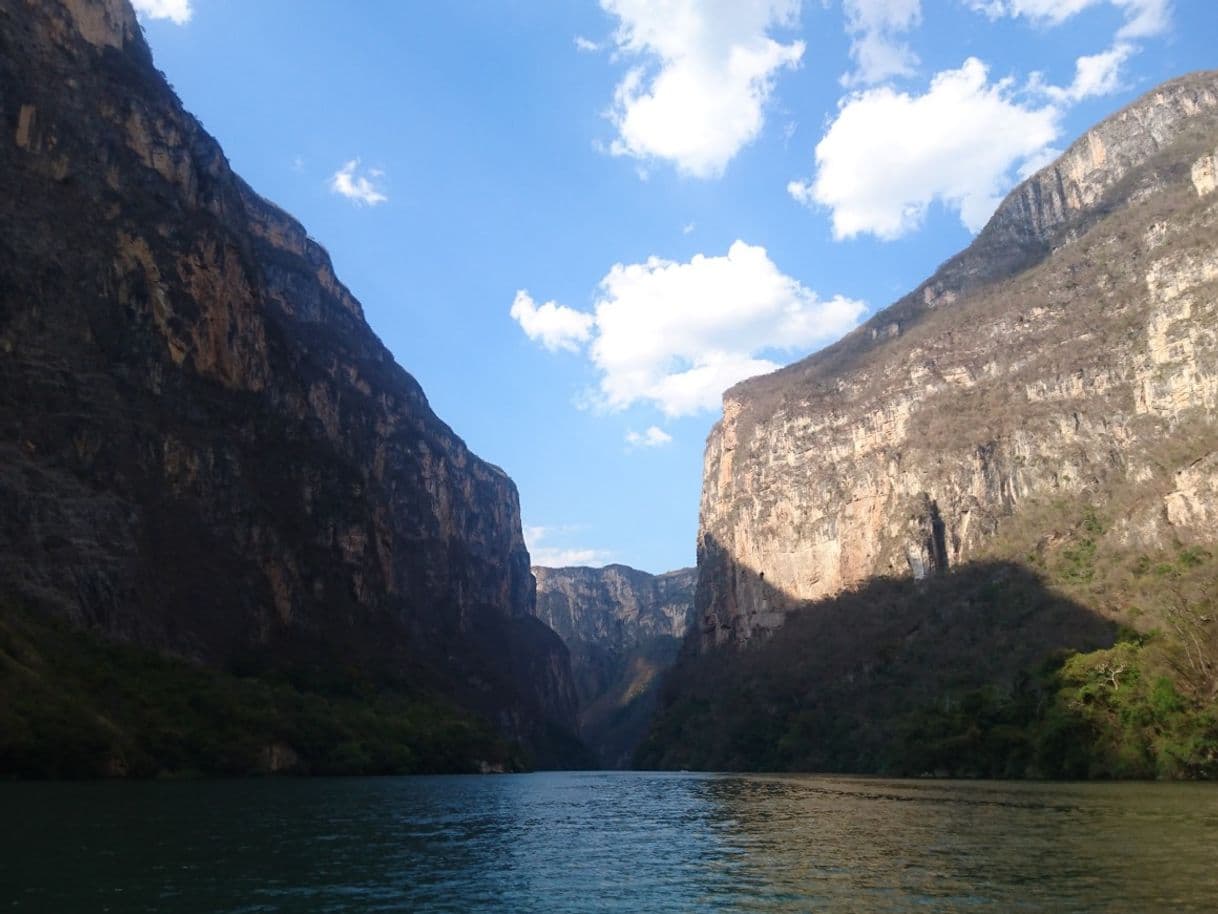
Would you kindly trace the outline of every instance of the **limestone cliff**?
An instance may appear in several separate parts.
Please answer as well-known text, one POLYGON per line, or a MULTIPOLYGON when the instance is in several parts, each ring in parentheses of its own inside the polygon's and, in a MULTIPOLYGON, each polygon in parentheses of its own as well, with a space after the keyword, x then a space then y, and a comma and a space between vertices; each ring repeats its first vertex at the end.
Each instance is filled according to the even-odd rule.
POLYGON ((933 277, 831 348, 773 374, 743 382, 724 394, 724 415, 707 440, 700 518, 697 603, 701 645, 742 644, 779 628, 793 608, 889 574, 924 577, 988 555, 989 546, 1033 507, 1057 500, 1116 504, 1122 517, 1105 535, 1135 549, 1218 542, 1218 199, 1214 179, 1218 129, 1218 73, 1207 71, 1166 83, 1088 132, 1059 159, 1013 191, 969 248, 942 266, 933 277))
POLYGON ((157 71, 128 0, 0 0, 0 400, 0 592, 118 638, 165 648, 215 665, 257 669, 289 662, 325 670, 376 671, 422 688, 441 689, 545 753, 546 735, 574 728, 576 703, 565 647, 532 616, 534 593, 515 486, 501 470, 479 459, 431 410, 417 382, 399 366, 365 323, 360 305, 336 277, 327 254, 298 223, 235 176, 216 141, 189 115, 157 71))
POLYGON ((605 767, 627 767, 649 721, 661 675, 672 665, 692 620, 696 568, 653 575, 620 565, 602 567, 533 568, 537 583, 537 616, 560 635, 569 649, 581 711, 581 733, 605 767))

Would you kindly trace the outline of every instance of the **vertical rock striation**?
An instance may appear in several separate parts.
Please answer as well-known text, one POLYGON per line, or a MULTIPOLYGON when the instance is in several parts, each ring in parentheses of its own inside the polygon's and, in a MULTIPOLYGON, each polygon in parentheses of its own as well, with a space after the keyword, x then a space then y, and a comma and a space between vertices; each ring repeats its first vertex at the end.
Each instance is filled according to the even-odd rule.
POLYGON ((576 704, 566 649, 532 614, 534 592, 514 484, 501 470, 477 458, 431 410, 418 383, 398 365, 366 324, 359 304, 336 277, 326 252, 291 218, 247 186, 156 70, 128 0, 0 0, 0 377, 0 589, 109 635, 169 649, 214 664, 258 667, 283 661, 376 671, 451 694, 546 754, 547 735, 574 728, 576 704))
POLYGON ((700 646, 741 645, 779 628, 793 608, 886 575, 924 577, 985 555, 987 544, 1029 504, 1054 499, 1119 502, 1127 509, 1112 535, 1137 548, 1218 541, 1214 473, 1218 442, 1218 205, 1213 176, 1218 132, 1218 74, 1207 71, 1166 83, 1087 133, 1059 159, 1014 190, 970 247, 943 265, 935 276, 832 347, 776 373, 743 382, 725 393, 723 417, 707 441, 700 517, 697 604, 700 646))
POLYGON ((692 621, 696 568, 653 575, 621 565, 601 567, 533 568, 537 583, 537 616, 561 636, 569 650, 581 709, 580 717, 582 734, 605 767, 627 768, 654 711, 657 687, 663 673, 673 664, 692 621))

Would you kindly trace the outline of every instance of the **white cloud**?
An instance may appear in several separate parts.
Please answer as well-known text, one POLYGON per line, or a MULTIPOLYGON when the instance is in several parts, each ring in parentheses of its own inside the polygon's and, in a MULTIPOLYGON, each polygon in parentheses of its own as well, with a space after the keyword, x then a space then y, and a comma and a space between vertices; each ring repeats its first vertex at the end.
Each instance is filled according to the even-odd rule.
POLYGON ((617 85, 609 117, 619 131, 609 150, 615 155, 671 161, 682 173, 701 178, 718 177, 737 152, 759 135, 775 78, 780 69, 798 66, 806 47, 802 41, 781 44, 768 36, 771 29, 794 26, 798 19, 801 0, 670 0, 601 0, 602 7, 620 21, 614 40, 621 56, 641 59, 617 85))
POLYGON ((137 13, 150 19, 168 19, 178 25, 184 25, 191 19, 193 12, 191 5, 191 0, 133 0, 133 5, 137 13))
POLYGON ((1072 84, 1064 88, 1040 86, 1048 96, 1062 104, 1073 104, 1090 97, 1111 94, 1122 89, 1121 69, 1125 62, 1138 51, 1138 47, 1130 42, 1162 34, 1169 28, 1171 17, 1171 0, 968 0, 970 7, 995 19, 1003 17, 1023 17, 1042 27, 1056 26, 1088 9, 1107 5, 1117 8, 1123 13, 1124 23, 1117 32, 1113 44, 1108 50, 1092 55, 1078 57, 1076 61, 1076 71, 1072 84))
POLYGON ((510 310, 510 316, 519 323, 529 339, 541 343, 547 350, 554 351, 560 350, 577 351, 590 337, 594 319, 592 315, 549 301, 538 307, 526 290, 518 290, 510 310))
POLYGON ((625 439, 630 450, 641 448, 656 448, 672 443, 672 436, 657 426, 653 425, 641 433, 631 430, 626 433, 625 439))
POLYGON ((369 170, 365 175, 358 175, 359 159, 352 159, 345 164, 331 177, 329 186, 332 191, 358 204, 374 206, 387 202, 388 198, 375 182, 384 177, 384 172, 378 169, 369 170))
POLYGON ((1121 67, 1136 50, 1131 44, 1118 43, 1109 50, 1093 55, 1079 57, 1076 62, 1076 72, 1072 84, 1064 89, 1050 86, 1044 87, 1046 94, 1055 100, 1064 103, 1074 103, 1090 97, 1107 95, 1118 91, 1122 88, 1121 67))
POLYGON ((817 172, 813 181, 791 181, 787 190, 798 201, 830 208, 835 236, 840 239, 869 232, 883 239, 894 239, 919 227, 931 202, 937 201, 957 211, 970 231, 980 230, 1012 183, 1012 174, 1030 159, 1038 159, 1059 134, 1060 109, 1051 104, 1038 107, 1019 101, 1009 78, 990 84, 984 63, 971 57, 958 69, 938 73, 924 95, 913 95, 882 87, 848 96, 816 149, 817 172))
POLYGON ((1088 9, 1107 4, 1114 6, 1124 14, 1125 22, 1117 35, 1119 41, 1150 37, 1166 31, 1170 24, 1171 0, 966 0, 973 10, 984 13, 992 19, 1004 17, 1024 17, 1042 26, 1056 26, 1088 9))
POLYGON ((1171 18, 1171 0, 1116 0, 1118 6, 1124 10, 1127 22, 1117 34, 1118 40, 1131 40, 1152 37, 1166 32, 1170 26, 1171 18))
POLYGON ((574 37, 574 44, 578 51, 588 53, 598 52, 602 48, 598 43, 587 38, 581 35, 574 37))
POLYGON ((608 563, 612 558, 612 551, 592 548, 550 546, 542 545, 543 540, 565 535, 578 528, 570 526, 551 527, 543 526, 524 526, 523 531, 525 542, 530 554, 530 561, 533 566, 556 568, 578 566, 601 566, 608 563))
POLYGON ((850 52, 855 64, 855 70, 842 78, 845 85, 873 84, 892 77, 912 75, 919 59, 899 36, 921 23, 921 0, 843 0, 847 33, 853 37, 850 52))
POLYGON ((835 339, 855 326, 865 311, 863 303, 838 296, 827 301, 780 271, 763 248, 736 241, 725 256, 696 255, 684 264, 654 257, 641 264, 615 264, 601 282, 593 314, 584 314, 593 333, 585 352, 600 376, 596 394, 591 398, 601 409, 620 410, 637 403, 652 403, 671 418, 719 408, 722 391, 744 378, 774 370, 780 366, 767 355, 800 355, 835 339))
POLYGON ((682 226, 682 234, 688 235, 694 232, 696 228, 696 223, 692 222, 688 222, 682 226))

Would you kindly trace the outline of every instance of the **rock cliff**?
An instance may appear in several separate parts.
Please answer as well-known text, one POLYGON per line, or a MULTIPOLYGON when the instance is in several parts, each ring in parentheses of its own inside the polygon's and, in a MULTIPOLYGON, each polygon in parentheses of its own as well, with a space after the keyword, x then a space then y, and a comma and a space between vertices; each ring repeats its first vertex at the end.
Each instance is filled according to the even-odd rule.
POLYGON ((213 665, 258 670, 288 663, 322 670, 375 672, 423 689, 442 690, 556 763, 552 750, 575 725, 576 701, 566 649, 532 614, 534 591, 514 484, 501 470, 479 459, 431 410, 419 384, 398 365, 366 324, 359 303, 336 277, 328 256, 298 223, 235 176, 216 141, 187 113, 154 65, 128 0, 0 0, 0 394, 0 593, 123 640, 164 648, 213 665))
POLYGON ((581 732, 604 767, 627 768, 653 712, 659 678, 673 664, 692 621, 696 568, 653 575, 618 564, 602 567, 533 568, 537 583, 537 616, 561 636, 569 650, 580 706, 581 732))
POLYGON ((1023 559, 994 553, 996 538, 1040 517, 1047 542, 1059 536, 1043 506, 1102 502, 1121 515, 1104 536, 1123 547, 1146 550, 1218 541, 1218 198, 1214 180, 1218 127, 1218 73, 1206 71, 1164 84, 1088 132, 1059 159, 1013 190, 969 248, 942 266, 932 278, 833 346, 793 366, 737 385, 725 394, 723 417, 707 439, 700 517, 697 602, 700 647, 744 644, 775 631, 800 604, 833 596, 880 576, 928 577, 979 558, 1023 559))

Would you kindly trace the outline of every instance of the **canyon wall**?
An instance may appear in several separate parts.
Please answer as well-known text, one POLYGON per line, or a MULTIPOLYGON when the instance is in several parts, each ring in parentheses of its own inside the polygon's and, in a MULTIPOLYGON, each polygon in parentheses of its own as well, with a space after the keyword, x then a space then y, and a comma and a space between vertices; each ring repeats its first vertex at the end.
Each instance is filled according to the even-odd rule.
POLYGON ((1218 73, 1192 74, 1161 86, 1091 130, 1060 158, 1013 190, 969 248, 943 265, 932 278, 829 349, 770 375, 743 382, 725 393, 723 417, 707 441, 699 529, 697 606, 700 648, 745 644, 774 632, 794 609, 890 575, 925 578, 979 558, 1022 559, 987 552, 997 536, 1035 507, 1059 502, 1117 505, 1122 517, 1105 535, 1136 549, 1218 542, 1218 425, 1218 202, 1213 169, 1218 138, 1218 73))
POLYGON ((219 146, 186 111, 156 68, 128 0, 0 0, 0 391, 0 594, 117 638, 166 649, 210 664, 256 671, 286 663, 388 676, 413 688, 440 691, 546 755, 553 734, 574 732, 576 700, 565 647, 533 614, 534 591, 515 486, 504 472, 480 459, 433 413, 421 388, 378 340, 323 250, 301 225, 235 176, 219 146))
POLYGON ((580 706, 581 733, 604 767, 628 768, 655 706, 656 692, 663 675, 674 662, 692 621, 696 568, 653 575, 617 564, 601 568, 576 567, 556 568, 535 567, 538 617, 560 635, 569 650, 580 706))

